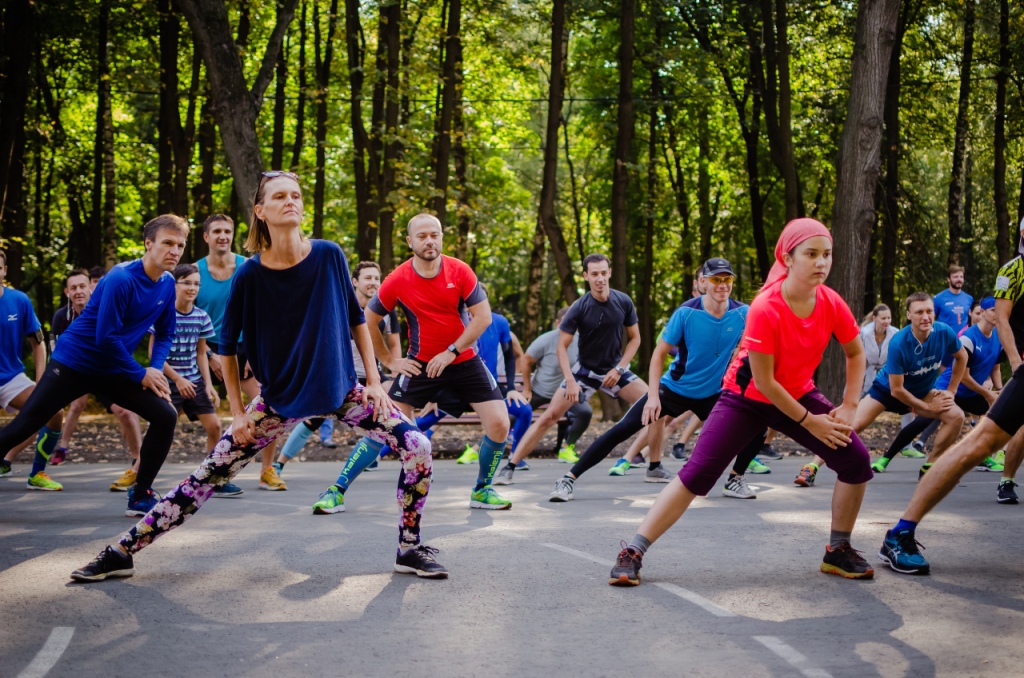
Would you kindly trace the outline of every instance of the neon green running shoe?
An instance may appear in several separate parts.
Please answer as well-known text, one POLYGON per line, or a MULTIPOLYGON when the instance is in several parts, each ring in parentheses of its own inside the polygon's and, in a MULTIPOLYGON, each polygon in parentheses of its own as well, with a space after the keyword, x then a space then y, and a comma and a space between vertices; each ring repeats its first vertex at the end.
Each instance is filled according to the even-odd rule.
POLYGON ((609 476, 623 476, 627 474, 630 467, 630 461, 624 458, 620 458, 609 471, 609 476))
POLYGON ((883 456, 870 465, 873 472, 878 473, 883 473, 885 472, 890 461, 889 459, 883 456))
POLYGON ((332 485, 320 495, 319 499, 313 506, 313 515, 325 515, 343 512, 345 511, 343 491, 336 485, 332 485))
POLYGON ((479 459, 477 450, 471 445, 467 444, 461 456, 458 458, 456 463, 461 465, 477 463, 479 459))
POLYGON ((916 459, 919 458, 923 458, 927 456, 918 446, 921 443, 916 443, 904 448, 900 453, 903 457, 916 459))
POLYGON ((1002 472, 1004 469, 1004 465, 1000 463, 992 456, 987 456, 980 464, 976 466, 975 470, 979 471, 1002 472))
POLYGON ((772 472, 770 467, 764 464, 756 457, 748 464, 747 472, 754 474, 769 474, 772 472))
POLYGON ((28 477, 26 490, 52 491, 62 491, 64 486, 54 481, 47 475, 45 471, 41 471, 33 475, 28 477))
POLYGON ((512 502, 499 495, 490 485, 483 488, 472 492, 471 497, 470 508, 490 510, 505 510, 511 508, 512 502))
POLYGON ((575 452, 575 448, 574 444, 570 444, 563 447, 559 450, 557 458, 560 463, 575 464, 579 459, 575 452))
POLYGON ((991 457, 999 464, 1005 465, 1005 450, 999 450, 991 457))

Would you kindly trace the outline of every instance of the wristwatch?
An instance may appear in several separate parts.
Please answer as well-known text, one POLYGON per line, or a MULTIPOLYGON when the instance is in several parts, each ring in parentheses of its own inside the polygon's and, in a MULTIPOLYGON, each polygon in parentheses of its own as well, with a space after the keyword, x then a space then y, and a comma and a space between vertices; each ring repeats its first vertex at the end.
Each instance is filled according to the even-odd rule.
POLYGON ((620 366, 618 366, 614 369, 621 375, 623 375, 627 370, 627 368, 620 366))
POLYGON ((452 353, 456 357, 460 356, 460 352, 456 347, 454 343, 447 347, 447 350, 452 353))

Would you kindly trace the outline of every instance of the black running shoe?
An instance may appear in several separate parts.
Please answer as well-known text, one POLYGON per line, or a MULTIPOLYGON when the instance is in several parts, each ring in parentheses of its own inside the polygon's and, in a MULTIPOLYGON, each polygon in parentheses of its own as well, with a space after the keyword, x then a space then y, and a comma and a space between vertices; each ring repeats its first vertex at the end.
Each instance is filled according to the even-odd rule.
POLYGON ((683 443, 675 443, 673 446, 670 454, 673 459, 680 460, 687 460, 689 456, 686 449, 686 445, 683 443))
POLYGON ((133 559, 131 554, 125 555, 113 546, 107 546, 94 560, 84 567, 76 570, 71 573, 72 580, 83 582, 101 581, 109 577, 129 577, 134 574, 133 559))
POLYGON ((1012 480, 1005 480, 998 485, 997 496, 997 502, 1003 504, 1018 504, 1018 497, 1014 489, 1018 485, 1012 480))
POLYGON ((862 579, 873 578, 874 571, 870 565, 860 554, 857 550, 853 549, 850 543, 844 540, 840 543, 840 547, 833 549, 830 544, 826 546, 826 553, 820 568, 822 572, 853 579, 862 579))
POLYGON ((757 456, 763 459, 774 460, 779 460, 783 459, 783 455, 779 452, 770 444, 764 444, 760 449, 757 456))
POLYGON ((619 553, 616 566, 611 571, 608 584, 616 586, 637 586, 640 582, 640 570, 642 566, 642 555, 634 552, 625 546, 619 553))
POLYGON ((434 559, 434 555, 438 553, 438 549, 423 545, 419 545, 403 554, 399 551, 394 568, 396 572, 414 574, 423 578, 448 578, 448 570, 434 559))

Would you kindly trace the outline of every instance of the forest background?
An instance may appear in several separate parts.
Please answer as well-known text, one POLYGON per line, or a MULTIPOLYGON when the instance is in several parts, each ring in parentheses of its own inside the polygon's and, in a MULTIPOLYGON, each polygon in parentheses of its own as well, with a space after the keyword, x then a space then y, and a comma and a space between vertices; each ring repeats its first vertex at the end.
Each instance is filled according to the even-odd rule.
MULTIPOLYGON (((857 284, 837 285, 857 313, 883 301, 895 307, 909 291, 942 289, 947 263, 961 263, 976 297, 991 289, 997 267, 1017 253, 1017 226, 1024 213, 1024 5, 1006 0, 682 0, 278 0, 6 0, 0 26, 0 235, 9 260, 8 283, 29 293, 44 324, 60 301, 63 277, 71 267, 113 264, 142 254, 141 226, 160 212, 182 213, 198 227, 210 213, 227 212, 238 224, 237 249, 245 238, 250 198, 262 169, 291 169, 302 176, 309 233, 341 242, 351 260, 378 259, 386 272, 409 255, 403 239, 406 219, 426 208, 446 223, 446 252, 469 261, 524 341, 547 328, 558 308, 583 293, 580 259, 595 250, 612 257, 614 286, 633 295, 640 313, 644 365, 660 321, 689 296, 694 268, 707 256, 726 256, 739 274, 735 296, 750 300, 770 265, 774 241, 787 219, 810 215, 837 229, 845 131, 850 148, 866 149, 867 215, 858 217, 862 247, 837 246, 837 266, 860 270, 857 284), (865 64, 882 53, 874 85, 854 96, 858 53, 865 64), (871 51, 871 13, 887 50, 871 51)), ((196 228, 185 259, 204 257, 206 248, 196 228)))

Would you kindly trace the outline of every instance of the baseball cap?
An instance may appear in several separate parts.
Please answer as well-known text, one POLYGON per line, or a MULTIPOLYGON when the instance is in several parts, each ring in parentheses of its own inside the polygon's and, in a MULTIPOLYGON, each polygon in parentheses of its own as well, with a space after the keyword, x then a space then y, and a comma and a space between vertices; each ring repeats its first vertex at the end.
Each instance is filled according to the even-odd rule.
POLYGON ((987 310, 995 307, 996 303, 994 297, 990 296, 985 296, 980 302, 980 309, 987 310))
POLYGON ((703 270, 703 275, 708 276, 726 274, 731 275, 735 277, 735 274, 731 267, 730 263, 726 260, 722 258, 711 258, 704 263, 703 270))

